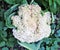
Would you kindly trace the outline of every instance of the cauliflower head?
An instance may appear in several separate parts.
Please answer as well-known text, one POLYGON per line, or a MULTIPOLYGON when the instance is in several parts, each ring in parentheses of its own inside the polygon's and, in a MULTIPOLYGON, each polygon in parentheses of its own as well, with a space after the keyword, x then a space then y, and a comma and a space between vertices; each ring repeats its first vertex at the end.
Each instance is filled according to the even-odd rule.
POLYGON ((44 15, 41 14, 41 7, 39 5, 35 5, 33 4, 31 5, 23 5, 19 6, 18 15, 13 16, 11 17, 12 23, 17 29, 13 28, 13 31, 12 29, 14 37, 20 41, 22 42, 33 43, 31 42, 36 42, 46 37, 50 37, 49 36, 51 32, 51 26, 50 28, 51 19, 50 15, 51 17, 50 12, 46 12, 42 14, 44 15))

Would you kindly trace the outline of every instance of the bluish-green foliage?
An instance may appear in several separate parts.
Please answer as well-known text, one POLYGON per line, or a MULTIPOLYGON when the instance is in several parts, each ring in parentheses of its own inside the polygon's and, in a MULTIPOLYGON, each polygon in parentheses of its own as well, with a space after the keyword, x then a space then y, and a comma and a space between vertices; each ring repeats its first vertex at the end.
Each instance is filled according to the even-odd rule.
POLYGON ((51 21, 52 23, 51 23, 51 29, 53 30, 51 31, 51 35, 47 38, 42 39, 42 40, 34 43, 28 44, 28 43, 23 43, 16 40, 16 39, 13 37, 13 34, 12 34, 12 28, 16 28, 11 24, 11 20, 10 18, 12 15, 15 15, 16 13, 15 11, 16 11, 18 6, 22 4, 27 4, 28 3, 27 0, 19 0, 19 1, 18 0, 1 0, 0 2, 4 2, 4 4, 0 5, 0 47, 2 47, 2 50, 8 50, 8 48, 7 47, 14 47, 15 44, 18 44, 30 50, 58 50, 59 47, 60 46, 60 18, 57 18, 56 13, 58 13, 60 10, 59 9, 60 9, 60 0, 34 0, 35 1, 34 4, 36 4, 36 3, 40 5, 45 12, 47 10, 48 11, 49 10, 51 12, 51 18, 53 19, 51 21), (5 1, 7 5, 4 5, 5 4, 5 1), (7 8, 7 10, 5 8, 7 8), (7 7, 4 7, 7 6, 7 7), (35 3, 35 2, 37 2, 35 3), (9 8, 9 9, 8 9, 9 8), (57 22, 56 22, 57 21, 57 22))

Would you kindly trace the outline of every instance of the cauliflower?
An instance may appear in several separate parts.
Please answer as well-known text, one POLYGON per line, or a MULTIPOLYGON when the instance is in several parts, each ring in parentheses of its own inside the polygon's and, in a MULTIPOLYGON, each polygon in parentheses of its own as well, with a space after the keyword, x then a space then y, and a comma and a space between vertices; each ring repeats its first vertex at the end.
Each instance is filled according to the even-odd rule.
POLYGON ((50 12, 45 12, 43 16, 41 13, 41 7, 38 6, 40 5, 35 5, 31 4, 33 5, 23 5, 19 6, 19 8, 18 15, 13 16, 11 17, 12 23, 17 29, 13 28, 13 31, 12 29, 14 37, 20 41, 22 42, 33 43, 31 42, 36 42, 46 37, 50 37, 49 36, 51 32, 50 24, 51 22, 50 12))

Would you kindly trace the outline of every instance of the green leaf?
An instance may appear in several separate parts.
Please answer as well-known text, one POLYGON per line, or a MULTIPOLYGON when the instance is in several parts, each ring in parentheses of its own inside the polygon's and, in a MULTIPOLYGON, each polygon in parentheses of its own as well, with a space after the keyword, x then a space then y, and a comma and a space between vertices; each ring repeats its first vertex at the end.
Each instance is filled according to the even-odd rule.
POLYGON ((50 47, 46 46, 46 50, 50 50, 50 47))
POLYGON ((14 43, 16 42, 7 41, 6 44, 8 47, 14 47, 14 43))
POLYGON ((51 12, 52 17, 51 21, 52 19, 52 23, 55 23, 56 16, 52 13, 51 12))
POLYGON ((48 3, 43 0, 39 1, 42 2, 43 5, 46 9, 48 7, 48 3))
POLYGON ((0 9, 0 17, 1 17, 5 16, 3 15, 5 10, 4 9, 0 9))
POLYGON ((57 11, 57 6, 55 2, 54 2, 52 6, 49 7, 51 8, 49 8, 51 12, 53 12, 55 15, 57 11))
POLYGON ((56 34, 55 32, 55 37, 60 37, 60 28, 59 30, 57 30, 56 34))
POLYGON ((15 38, 14 37, 11 37, 10 36, 9 41, 14 42, 15 40, 15 38))
POLYGON ((19 4, 16 4, 14 5, 4 13, 4 17, 6 21, 7 16, 8 18, 10 14, 16 10, 19 4))
POLYGON ((56 1, 60 6, 60 0, 56 0, 56 1))
POLYGON ((4 27, 3 30, 5 31, 9 28, 6 27, 4 27))
POLYGON ((54 9, 58 8, 57 7, 55 0, 54 3, 54 9))
POLYGON ((31 43, 19 42, 18 40, 18 44, 30 50, 38 50, 40 47, 40 43, 41 45, 42 41, 40 41, 36 43, 33 43, 29 44, 31 43))
POLYGON ((45 50, 45 47, 40 47, 39 50, 45 50))
POLYGON ((54 46, 51 46, 51 50, 56 50, 54 46))
POLYGON ((12 13, 11 16, 10 14, 8 18, 7 16, 6 22, 6 26, 9 28, 14 28, 14 27, 11 23, 11 17, 16 13, 12 13))
POLYGON ((1 20, 0 22, 0 30, 2 30, 4 26, 4 24, 1 20))
POLYGON ((6 31, 2 31, 2 32, 1 36, 5 38, 6 36, 7 38, 7 32, 6 31))
POLYGON ((59 40, 60 38, 57 38, 56 37, 54 44, 54 46, 59 47, 60 47, 58 44, 58 42, 60 42, 60 40, 59 40))
POLYGON ((55 19, 53 19, 51 27, 52 31, 51 29, 51 35, 54 34, 56 26, 55 22, 54 24, 55 19))
POLYGON ((52 45, 54 46, 51 46, 51 50, 58 50, 58 47, 56 45, 52 45))
POLYGON ((9 47, 14 47, 14 46, 16 43, 16 41, 14 37, 10 37, 6 42, 6 45, 9 47))
POLYGON ((9 4, 16 4, 16 1, 14 0, 3 0, 5 1, 9 4))
POLYGON ((52 4, 52 0, 49 0, 49 6, 53 5, 52 4))
POLYGON ((38 3, 34 2, 31 4, 38 5, 38 3))
POLYGON ((14 28, 14 27, 11 23, 11 19, 10 19, 14 14, 15 16, 15 12, 13 11, 17 10, 18 4, 17 4, 13 6, 4 13, 4 15, 6 22, 6 26, 9 28, 14 28), (14 13, 13 14, 13 12, 14 12, 14 13))
POLYGON ((1 47, 5 46, 5 42, 3 41, 1 42, 0 43, 0 47, 1 47))
POLYGON ((45 38, 44 41, 44 43, 45 41, 47 45, 48 44, 52 43, 52 39, 50 38, 45 38))
POLYGON ((10 50, 6 47, 3 47, 2 50, 10 50))
POLYGON ((27 4, 27 0, 18 0, 20 1, 16 0, 5 0, 5 2, 7 2, 9 4, 27 4))
POLYGON ((22 3, 20 4, 28 4, 27 0, 22 0, 22 3))
POLYGON ((0 40, 8 41, 7 40, 5 37, 7 37, 7 32, 5 31, 0 30, 0 37, 1 39, 0 40))

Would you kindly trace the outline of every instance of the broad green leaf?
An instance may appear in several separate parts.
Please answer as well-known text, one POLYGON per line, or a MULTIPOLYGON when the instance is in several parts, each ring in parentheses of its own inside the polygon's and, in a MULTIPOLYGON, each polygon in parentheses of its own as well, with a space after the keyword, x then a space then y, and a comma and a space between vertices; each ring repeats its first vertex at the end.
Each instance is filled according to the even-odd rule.
POLYGON ((14 42, 15 40, 15 38, 14 37, 10 37, 8 40, 11 42, 14 42))
POLYGON ((57 29, 57 33, 60 33, 60 28, 58 31, 57 29))
POLYGON ((6 26, 9 28, 14 28, 14 27, 11 23, 11 18, 15 13, 10 14, 12 15, 8 15, 10 16, 6 18, 6 26))
POLYGON ((46 46, 46 50, 50 50, 50 47, 46 46))
POLYGON ((3 35, 5 31, 0 30, 0 37, 4 37, 4 35, 3 35))
POLYGON ((14 5, 4 13, 4 17, 6 21, 7 16, 8 18, 10 14, 16 10, 19 4, 16 4, 14 5))
POLYGON ((56 50, 54 46, 51 46, 51 50, 56 50))
POLYGON ((7 38, 7 32, 6 31, 2 31, 2 32, 1 36, 5 38, 6 36, 7 38))
POLYGON ((56 0, 56 1, 60 6, 60 0, 56 0))
POLYGON ((7 41, 8 40, 4 37, 7 37, 7 32, 5 31, 0 30, 0 36, 1 40, 7 41))
POLYGON ((53 6, 54 4, 54 9, 58 8, 57 7, 55 0, 53 3, 54 3, 53 6))
POLYGON ((21 4, 28 4, 27 0, 22 0, 21 4))
POLYGON ((3 42, 0 42, 0 47, 6 46, 5 45, 5 41, 1 41, 3 42))
POLYGON ((49 0, 49 6, 53 5, 52 4, 52 0, 49 0))
POLYGON ((14 43, 16 42, 7 41, 6 44, 8 47, 14 47, 14 43))
POLYGON ((5 31, 9 28, 6 27, 4 27, 3 30, 5 31))
POLYGON ((30 50, 38 50, 40 47, 41 42, 42 44, 42 41, 37 42, 37 43, 38 44, 34 43, 29 44, 31 43, 19 42, 18 40, 18 44, 19 44, 24 47, 30 50))
POLYGON ((2 50, 10 50, 6 47, 3 47, 2 50))
POLYGON ((15 4, 16 3, 15 0, 3 0, 5 1, 9 4, 15 4))
POLYGON ((9 28, 14 28, 14 27, 11 23, 11 17, 16 13, 14 11, 17 9, 18 5, 19 4, 17 4, 13 6, 4 13, 4 15, 6 22, 6 26, 9 28), (14 13, 13 14, 13 12, 14 12, 14 13))
POLYGON ((52 39, 50 38, 45 38, 44 41, 44 43, 45 41, 47 45, 48 44, 52 43, 52 39))
POLYGON ((51 8, 49 8, 51 12, 53 12, 55 15, 57 11, 57 8, 54 6, 56 6, 55 3, 51 6, 49 7, 51 8))
POLYGON ((20 1, 16 0, 4 0, 9 4, 27 4, 27 0, 18 0, 20 1))
POLYGON ((45 50, 45 47, 40 47, 39 50, 45 50))
POLYGON ((51 50, 58 50, 58 47, 56 45, 52 45, 51 48, 51 50))
POLYGON ((60 40, 59 40, 60 38, 57 38, 56 37, 54 44, 56 47, 60 47, 58 44, 58 42, 60 42, 60 40))

